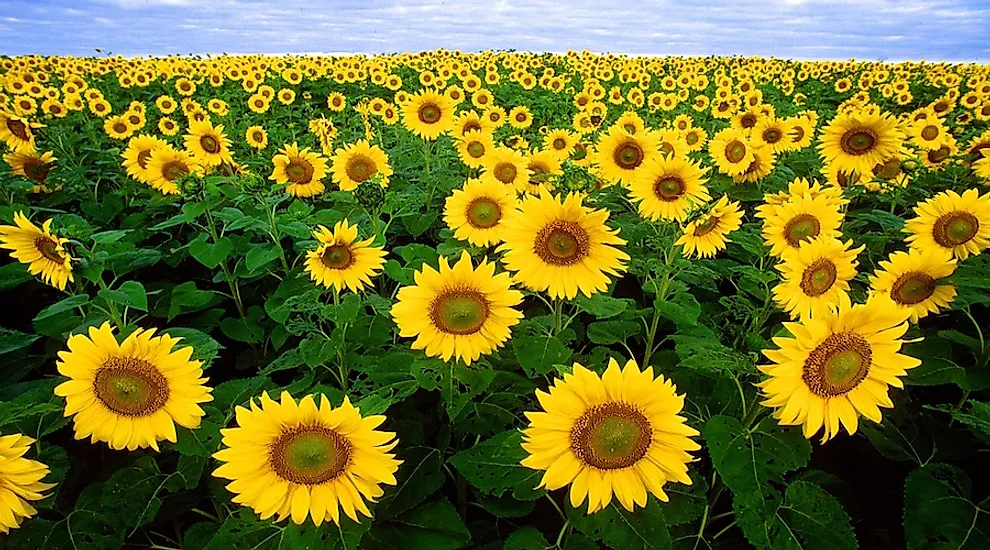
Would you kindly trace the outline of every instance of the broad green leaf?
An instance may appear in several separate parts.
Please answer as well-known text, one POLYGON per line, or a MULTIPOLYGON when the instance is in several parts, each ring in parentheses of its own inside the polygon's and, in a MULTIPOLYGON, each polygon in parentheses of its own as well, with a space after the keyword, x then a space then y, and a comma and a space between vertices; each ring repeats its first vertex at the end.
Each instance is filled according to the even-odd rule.
POLYGON ((629 300, 617 299, 602 293, 596 293, 589 298, 581 294, 573 301, 581 310, 594 316, 599 319, 605 319, 613 317, 620 314, 628 308, 629 304, 629 300))
POLYGON ((223 347, 214 339, 205 333, 196 329, 177 327, 165 329, 163 332, 173 337, 183 339, 176 345, 175 350, 188 346, 193 348, 192 359, 202 361, 204 369, 210 366, 213 360, 218 356, 219 352, 223 347))
POLYGON ((545 491, 536 488, 544 472, 522 466, 520 462, 527 456, 521 446, 522 434, 517 431, 508 431, 480 443, 451 457, 450 461, 475 489, 488 494, 499 495, 511 490, 514 497, 525 500, 533 500, 543 495, 545 491))
POLYGON ((564 364, 570 359, 572 352, 560 341, 559 337, 550 337, 543 335, 524 335, 520 334, 513 337, 510 341, 517 360, 528 376, 535 376, 544 375, 552 371, 555 364, 564 364))
POLYGON ((189 254, 202 264, 210 269, 214 269, 218 267, 220 263, 227 259, 234 247, 233 241, 226 237, 221 237, 214 243, 207 243, 205 235, 189 244, 189 254))
POLYGON ((362 549, 375 550, 394 550, 398 548, 420 548, 434 550, 452 550, 464 547, 471 539, 471 534, 452 505, 445 498, 425 503, 389 521, 376 522, 361 542, 362 549))
POLYGON ((120 285, 117 289, 107 289, 98 291, 98 296, 110 302, 142 311, 147 311, 148 307, 147 293, 144 287, 140 282, 134 281, 126 281, 120 285))
POLYGON ((609 345, 625 341, 632 337, 638 335, 644 327, 639 323, 631 321, 611 320, 609 321, 601 321, 590 324, 587 328, 587 336, 590 341, 596 344, 603 345, 609 345))
POLYGON ((972 499, 972 484, 970 478, 961 470, 953 466, 942 464, 928 464, 909 473, 905 486, 904 509, 904 528, 908 549, 931 549, 974 550, 990 548, 990 509, 985 508, 985 503, 978 505, 972 499))
POLYGON ((34 334, 28 334, 0 327, 0 354, 8 353, 29 346, 41 336, 34 334))
POLYGON ((648 496, 647 505, 632 512, 625 510, 616 502, 593 514, 586 514, 586 509, 576 509, 567 504, 569 518, 578 530, 590 539, 600 542, 609 548, 627 550, 640 550, 669 549, 673 545, 665 518, 658 502, 652 496, 648 496))
POLYGON ((816 485, 803 481, 793 481, 787 488, 783 503, 776 512, 776 521, 781 524, 775 527, 776 535, 771 546, 776 550, 854 550, 858 548, 857 540, 850 523, 850 518, 841 505, 833 496, 816 485))
POLYGON ((277 259, 280 255, 279 249, 273 245, 269 244, 263 245, 252 245, 252 247, 247 253, 245 257, 245 265, 249 271, 255 271, 260 268, 277 259))
POLYGON ((503 546, 503 550, 528 550, 545 549, 551 546, 541 532, 536 528, 532 526, 525 526, 513 532, 505 541, 503 546))

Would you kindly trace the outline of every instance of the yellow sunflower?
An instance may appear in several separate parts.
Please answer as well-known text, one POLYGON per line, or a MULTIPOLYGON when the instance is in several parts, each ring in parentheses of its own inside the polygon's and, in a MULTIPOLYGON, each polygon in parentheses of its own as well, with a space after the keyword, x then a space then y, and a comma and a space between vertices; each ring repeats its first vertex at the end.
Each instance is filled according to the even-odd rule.
POLYGON ((0 534, 9 534, 11 530, 19 527, 24 520, 37 514, 37 510, 28 501, 39 501, 49 496, 42 493, 52 488, 56 485, 40 481, 50 473, 49 467, 42 463, 25 457, 36 439, 18 433, 0 437, 0 534))
POLYGON ((502 242, 503 219, 516 208, 516 197, 512 188, 492 179, 468 179, 460 189, 456 189, 445 201, 444 214, 444 221, 454 232, 454 238, 467 241, 473 245, 484 247, 502 242))
POLYGON ((632 359, 621 369, 616 359, 612 359, 601 377, 576 362, 573 371, 554 381, 547 393, 537 389, 536 395, 543 411, 525 413, 530 424, 523 432, 523 448, 528 456, 520 462, 525 467, 545 471, 539 486, 554 490, 570 485, 570 504, 577 509, 587 498, 589 514, 602 510, 614 499, 627 511, 646 506, 649 492, 665 503, 669 498, 663 489, 668 481, 692 485, 687 464, 695 459, 689 452, 699 450, 701 446, 690 438, 700 435, 680 414, 684 404, 684 395, 676 394, 676 386, 662 375, 655 376, 651 366, 642 371, 632 359))
POLYGON ((269 179, 285 185, 287 194, 296 197, 311 197, 321 194, 326 187, 322 181, 327 172, 327 162, 324 157, 308 148, 301 148, 295 143, 285 146, 273 159, 274 170, 269 179))
POLYGON ((777 257, 784 258, 797 251, 801 243, 817 237, 839 238, 838 230, 842 220, 842 215, 837 207, 824 196, 812 197, 809 193, 790 197, 789 201, 773 207, 764 219, 763 236, 767 245, 771 247, 771 254, 777 257))
POLYGON ((708 211, 686 225, 683 234, 675 243, 683 246, 684 255, 688 257, 695 256, 702 258, 713 257, 719 251, 725 249, 728 241, 727 235, 741 227, 743 213, 737 202, 728 200, 727 196, 723 195, 708 211))
POLYGON ((535 151, 526 155, 527 164, 526 166, 529 172, 528 180, 522 186, 517 186, 517 190, 534 195, 538 195, 542 189, 553 190, 553 180, 555 176, 559 176, 563 174, 561 163, 553 153, 549 151, 535 151))
POLYGON ((145 448, 159 450, 158 441, 176 442, 175 423, 190 430, 199 427, 204 412, 198 404, 212 401, 211 388, 206 387, 200 361, 191 360, 192 347, 173 349, 180 340, 166 334, 154 337, 155 329, 136 329, 119 345, 108 322, 99 328, 90 327, 87 335, 81 334, 71 335, 67 342, 68 351, 59 351, 57 366, 59 373, 71 379, 55 387, 54 394, 66 398, 65 417, 74 416, 74 439, 90 438, 91 442, 104 441, 115 450, 145 448))
POLYGON ((394 433, 376 430, 387 419, 383 416, 362 416, 346 397, 340 407, 332 407, 325 395, 320 394, 318 406, 313 395, 307 395, 297 403, 288 392, 281 393, 281 402, 273 401, 266 392, 261 395, 260 408, 252 397, 248 407, 235 407, 237 427, 221 429, 223 448, 212 456, 223 464, 213 471, 213 476, 232 481, 225 487, 234 494, 233 502, 249 507, 265 521, 274 515, 279 522, 288 517, 296 524, 303 524, 309 516, 317 527, 327 520, 339 525, 341 510, 354 521, 359 521, 358 514, 372 517, 365 501, 373 502, 384 494, 381 484, 396 485, 394 474, 401 463, 391 452, 398 443, 394 433))
POLYGON ((460 138, 455 138, 455 147, 462 162, 470 168, 481 168, 484 164, 486 155, 495 149, 495 145, 490 134, 482 131, 468 131, 460 138))
POLYGON ((250 126, 245 133, 245 140, 250 147, 260 150, 268 146, 268 137, 267 132, 262 126, 250 126))
POLYGON ((321 225, 312 233, 320 244, 317 249, 308 252, 305 267, 312 280, 328 288, 333 288, 337 293, 346 289, 359 293, 365 286, 371 286, 370 277, 378 274, 384 264, 385 253, 382 247, 371 246, 374 238, 358 241, 358 227, 344 220, 335 224, 333 231, 321 225))
POLYGON ((6 143, 14 152, 32 152, 35 148, 35 138, 33 130, 43 125, 31 122, 26 119, 0 109, 0 142, 6 143))
POLYGON ((528 163, 526 158, 521 152, 504 147, 495 147, 483 157, 482 172, 480 178, 484 180, 495 181, 517 189, 525 189, 531 173, 527 167, 528 163))
POLYGON ((920 250, 939 249, 949 252, 958 259, 964 260, 970 255, 979 254, 990 245, 990 194, 981 195, 977 189, 969 189, 960 194, 950 190, 940 193, 927 201, 918 204, 914 210, 918 216, 907 221, 904 229, 909 235, 906 240, 911 248, 920 250))
POLYGON ((34 192, 47 191, 45 184, 52 166, 57 160, 50 151, 40 154, 36 151, 32 151, 12 152, 3 156, 3 160, 9 165, 14 175, 21 176, 31 180, 35 185, 34 192))
POLYGON ((637 203, 640 216, 655 221, 660 219, 684 222, 690 209, 712 199, 705 185, 708 168, 702 168, 700 164, 684 157, 673 156, 667 157, 658 156, 646 162, 643 170, 630 184, 630 200, 637 203))
POLYGON ((613 183, 629 185, 640 174, 645 171, 643 167, 650 158, 658 156, 659 138, 657 134, 646 131, 632 135, 620 127, 613 127, 599 139, 592 157, 592 162, 597 164, 599 174, 605 179, 613 183))
POLYGON ((953 300, 956 294, 955 285, 941 281, 952 274, 956 268, 956 260, 947 251, 937 248, 913 249, 908 252, 892 252, 886 261, 879 261, 880 269, 870 276, 871 292, 890 298, 899 309, 910 313, 910 320, 913 324, 930 313, 938 313, 940 308, 946 308, 953 300))
POLYGON ((529 196, 506 219, 503 234, 504 242, 497 250, 506 251, 502 261, 508 270, 515 272, 514 279, 529 289, 540 292, 545 291, 554 299, 575 297, 579 291, 586 296, 606 290, 610 281, 609 275, 618 276, 625 271, 629 255, 615 247, 627 242, 618 236, 618 230, 610 229, 606 224, 610 212, 604 209, 594 210, 583 205, 581 195, 570 194, 563 201, 544 190, 539 197, 529 196))
POLYGON ((422 91, 410 96, 409 101, 401 106, 403 114, 403 124, 416 135, 427 140, 435 140, 439 135, 452 129, 454 122, 454 113, 455 105, 449 98, 444 95, 429 91, 422 91))
POLYGON ((191 122, 187 133, 184 138, 185 149, 192 153, 200 165, 207 168, 212 168, 224 163, 232 165, 233 161, 230 151, 230 139, 224 134, 222 125, 213 126, 208 120, 200 122, 191 122))
POLYGON ((28 270, 31 275, 40 275, 45 283, 61 290, 65 289, 67 282, 74 282, 71 263, 73 259, 64 248, 69 239, 57 237, 50 230, 52 219, 46 220, 40 228, 30 222, 22 212, 16 212, 13 218, 15 226, 0 225, 0 247, 11 251, 11 257, 28 266, 28 270))
POLYGON ((164 194, 179 194, 179 188, 175 182, 182 177, 191 174, 203 175, 203 169, 194 156, 189 152, 176 150, 170 146, 164 146, 152 151, 147 164, 147 170, 148 184, 164 194))
POLYGON ((146 184, 150 182, 147 169, 149 165, 150 159, 153 151, 160 148, 167 146, 166 142, 153 136, 143 134, 130 138, 127 147, 122 154, 123 160, 123 166, 126 170, 127 174, 137 181, 146 184))
POLYGON ((332 159, 331 170, 333 181, 338 183, 340 189, 344 191, 350 191, 376 174, 380 174, 382 178, 381 184, 386 187, 393 172, 386 153, 376 145, 371 145, 364 139, 337 149, 332 159))
POLYGON ((455 120, 452 133, 455 138, 463 138, 467 133, 475 131, 490 133, 492 125, 488 120, 482 117, 474 109, 460 113, 455 120))
POLYGON ((720 173, 731 176, 739 176, 745 173, 754 160, 753 145, 749 143, 743 131, 731 128, 727 128, 716 133, 708 143, 708 151, 720 173))
POLYGON ((851 434, 857 430, 859 414, 874 422, 881 422, 880 407, 892 408, 893 404, 888 396, 888 386, 904 387, 899 378, 906 375, 906 370, 920 365, 921 361, 898 353, 904 341, 900 339, 908 329, 907 316, 888 299, 872 299, 866 304, 841 307, 837 312, 795 323, 785 323, 785 327, 794 337, 775 337, 774 342, 779 348, 762 352, 773 363, 757 367, 770 378, 758 384, 766 398, 761 404, 775 409, 774 416, 782 425, 801 425, 806 438, 810 438, 824 428, 823 443, 839 433, 841 424, 851 434))
POLYGON ((528 107, 520 105, 511 109, 508 115, 508 121, 511 126, 517 129, 524 129, 529 127, 533 123, 532 114, 528 107))
POLYGON ((578 141, 577 137, 571 132, 565 129, 554 129, 547 132, 544 138, 544 150, 549 151, 557 158, 561 161, 569 157, 578 141))
POLYGON ((126 118, 121 115, 114 115, 106 118, 104 121, 103 127, 106 134, 113 139, 120 140, 124 140, 129 138, 133 134, 135 129, 128 124, 126 118))
POLYGON ((158 128, 161 133, 166 136, 173 136, 177 134, 179 130, 178 124, 172 119, 168 117, 164 117, 159 120, 158 124, 158 128))
POLYGON ((790 314, 792 319, 805 319, 809 317, 819 317, 850 303, 848 295, 849 287, 848 281, 856 277, 857 256, 865 247, 852 248, 852 240, 843 243, 837 239, 829 237, 817 237, 801 244, 798 250, 775 267, 781 272, 782 282, 773 289, 774 299, 780 307, 790 314))
POLYGON ((886 114, 874 114, 866 112, 852 112, 838 115, 823 130, 818 148, 824 163, 834 164, 837 169, 862 174, 870 174, 876 165, 897 154, 903 148, 904 136, 898 125, 897 119, 886 114))
POLYGON ((446 257, 439 258, 439 272, 426 264, 415 275, 415 285, 400 288, 391 312, 402 337, 415 337, 412 349, 424 349, 427 356, 438 356, 449 362, 452 357, 468 365, 502 346, 509 339, 512 327, 522 319, 523 313, 513 308, 521 303, 523 296, 521 292, 511 289, 512 279, 508 273, 495 274, 495 263, 482 260, 475 269, 470 257, 465 250, 458 261, 451 267, 446 257))

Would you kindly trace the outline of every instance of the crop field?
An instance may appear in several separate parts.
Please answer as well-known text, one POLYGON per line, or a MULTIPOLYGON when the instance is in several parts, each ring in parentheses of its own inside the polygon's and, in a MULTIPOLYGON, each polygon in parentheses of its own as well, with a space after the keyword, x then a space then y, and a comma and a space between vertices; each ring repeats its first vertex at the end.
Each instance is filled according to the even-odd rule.
POLYGON ((655 57, 442 51, 375 56, 0 57, 0 537, 0 549, 202 549, 726 549, 990 548, 990 262, 990 66, 968 64, 655 57))

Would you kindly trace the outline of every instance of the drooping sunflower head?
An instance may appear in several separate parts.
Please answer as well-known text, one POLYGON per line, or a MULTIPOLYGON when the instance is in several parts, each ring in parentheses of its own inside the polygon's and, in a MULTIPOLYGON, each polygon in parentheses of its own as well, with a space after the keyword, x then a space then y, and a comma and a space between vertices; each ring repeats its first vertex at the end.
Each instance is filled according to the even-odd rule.
POLYGON ((39 512, 28 502, 41 500, 48 497, 44 492, 56 485, 40 481, 50 473, 49 467, 42 463, 25 457, 36 439, 18 433, 0 436, 0 491, 4 498, 0 500, 0 534, 9 534, 11 530, 19 527, 24 520, 33 516, 39 512))
POLYGON ((842 220, 842 216, 838 208, 829 202, 828 198, 821 195, 813 197, 809 194, 792 196, 786 203, 773 207, 765 217, 763 227, 763 236, 767 245, 771 247, 771 255, 784 258, 798 250, 802 243, 818 237, 838 237, 838 230, 842 220))
POLYGON ((29 221, 23 212, 16 212, 13 218, 15 226, 0 225, 0 248, 10 250, 11 257, 28 266, 28 271, 33 275, 40 275, 44 283, 64 291, 68 282, 74 281, 71 263, 75 258, 71 257, 64 247, 68 240, 54 235, 51 231, 51 219, 45 221, 41 228, 29 221))
POLYGON ((465 240, 476 246, 488 246, 502 242, 502 224, 506 216, 516 208, 516 195, 512 188, 500 182, 489 179, 468 179, 460 189, 455 190, 446 200, 444 210, 444 221, 454 232, 454 238, 465 240))
POLYGON ((323 156, 306 148, 300 149, 296 143, 284 147, 273 159, 274 170, 269 178, 277 183, 286 185, 286 190, 290 195, 298 197, 310 197, 318 195, 326 188, 322 180, 327 174, 327 161, 323 156))
POLYGON ((372 517, 365 501, 373 502, 384 494, 381 484, 396 485, 395 473, 401 463, 390 451, 398 444, 394 433, 376 430, 387 419, 383 416, 362 416, 346 397, 339 407, 333 408, 325 395, 319 394, 319 406, 314 395, 307 395, 298 402, 287 392, 282 392, 280 402, 272 400, 266 392, 260 397, 260 407, 252 397, 248 407, 237 406, 236 411, 237 427, 221 430, 224 447, 213 455, 222 465, 212 472, 215 477, 232 481, 226 486, 234 495, 233 502, 249 507, 264 520, 274 516, 278 522, 290 517, 295 524, 302 524, 310 517, 317 527, 327 520, 340 525, 341 510, 354 521, 359 521, 358 514, 372 517))
POLYGON ((651 158, 658 154, 659 136, 652 132, 644 131, 633 135, 620 127, 611 127, 607 133, 603 134, 596 145, 592 161, 597 164, 598 171, 603 178, 613 183, 628 184, 633 181, 638 174, 643 171, 643 165, 651 158))
POLYGON ((530 423, 523 433, 523 448, 528 456, 521 462, 523 466, 545 471, 540 486, 553 491, 570 484, 570 503, 576 508, 588 499, 588 514, 603 510, 614 498, 629 512, 646 505, 648 492, 665 502, 669 499, 663 488, 669 482, 691 484, 687 464, 694 459, 690 453, 701 448, 691 438, 699 435, 680 414, 684 403, 684 395, 677 395, 675 386, 661 375, 654 378, 652 366, 642 370, 632 359, 621 369, 616 359, 611 359, 602 377, 575 362, 572 373, 554 381, 547 393, 538 389, 536 394, 543 411, 525 413, 530 423))
POLYGON ((955 286, 942 280, 952 275, 955 270, 957 261, 946 251, 938 248, 912 249, 908 252, 892 252, 886 261, 879 262, 880 268, 870 277, 871 292, 889 298, 897 308, 909 313, 911 323, 916 323, 919 319, 948 306, 953 300, 956 294, 955 286))
POLYGON ((860 110, 837 115, 824 129, 818 148, 823 161, 846 171, 852 171, 862 174, 869 174, 876 165, 882 163, 884 159, 895 156, 903 148, 904 136, 896 118, 886 114, 875 114, 860 110))
POLYGON ((469 365, 481 356, 490 354, 508 340, 512 328, 522 317, 522 313, 513 307, 522 302, 522 293, 510 288, 512 280, 508 273, 495 274, 495 263, 482 260, 475 269, 468 254, 465 250, 458 261, 451 267, 446 257, 440 257, 438 271, 427 265, 415 274, 415 285, 400 288, 390 313, 400 329, 400 336, 416 338, 412 345, 412 349, 424 349, 427 355, 441 357, 444 361, 459 360, 469 365))
POLYGON ((408 102, 402 105, 403 123, 408 129, 421 138, 428 140, 435 140, 439 135, 452 129, 454 124, 454 112, 455 106, 451 100, 444 95, 429 91, 424 91, 411 95, 408 102))
POLYGON ((796 323, 785 323, 785 328, 794 336, 773 338, 778 349, 762 351, 772 364, 757 367, 770 377, 759 384, 766 399, 762 404, 775 409, 774 416, 782 425, 801 425, 807 439, 824 429, 823 442, 839 434, 840 424, 851 434, 857 430, 859 414, 875 422, 881 422, 880 407, 893 407, 888 395, 888 386, 903 387, 899 377, 906 376, 906 370, 921 365, 919 360, 898 353, 903 343, 902 337, 907 329, 906 314, 900 311, 888 299, 871 299, 866 305, 843 305, 836 311, 796 323))
POLYGON ((4 155, 3 159, 10 167, 13 173, 31 180, 37 186, 44 186, 53 165, 57 160, 51 151, 46 152, 42 154, 34 150, 23 152, 14 151, 8 154, 4 155))
POLYGON ((516 189, 524 189, 531 175, 526 157, 522 152, 505 147, 496 147, 483 157, 482 164, 483 171, 480 179, 495 181, 516 189))
POLYGON ((851 240, 844 243, 833 237, 817 237, 801 244, 797 251, 775 267, 781 272, 782 282, 773 289, 774 298, 778 305, 790 314, 792 319, 817 317, 836 310, 841 306, 848 303, 849 280, 855 277, 857 264, 856 257, 865 247, 851 248, 853 244, 851 240))
POLYGON ((708 211, 687 224, 683 230, 683 235, 674 243, 683 246, 683 252, 686 257, 697 256, 702 258, 713 257, 719 251, 725 249, 728 241, 727 235, 741 226, 743 213, 738 203, 734 201, 729 201, 727 196, 723 195, 708 211))
POLYGON ((505 222, 504 242, 498 249, 506 251, 503 261, 507 269, 515 272, 515 279, 530 290, 547 292, 552 298, 574 298, 579 291, 586 296, 606 290, 610 281, 609 275, 618 276, 625 271, 629 256, 615 246, 624 245, 626 241, 618 236, 618 230, 610 229, 606 224, 609 214, 607 210, 593 210, 583 205, 581 195, 571 194, 562 200, 544 190, 539 197, 531 196, 525 198, 505 222))
POLYGON ((174 348, 180 339, 165 335, 154 337, 155 330, 135 330, 119 345, 108 322, 100 327, 90 327, 88 334, 72 335, 67 342, 68 351, 60 351, 57 365, 59 372, 70 379, 55 388, 55 394, 66 398, 65 416, 74 416, 74 438, 105 442, 114 449, 158 448, 158 440, 176 441, 175 424, 191 429, 197 428, 204 413, 198 404, 212 401, 211 389, 206 386, 200 361, 191 360, 192 347, 174 348))
POLYGON ((123 165, 129 175, 137 181, 146 184, 150 182, 150 177, 148 171, 152 152, 160 148, 167 146, 166 142, 156 137, 144 134, 130 138, 127 147, 122 154, 123 160, 123 165))
POLYGON ((333 231, 321 225, 312 233, 320 244, 316 249, 307 253, 306 269, 312 280, 328 288, 333 288, 337 293, 347 289, 357 292, 372 284, 370 277, 378 274, 385 262, 383 247, 372 246, 374 237, 358 241, 358 227, 343 220, 335 225, 333 231))
POLYGON ((708 151, 719 171, 725 175, 736 176, 744 174, 754 161, 753 146, 742 130, 728 128, 717 132, 708 143, 708 151))
POLYGON ((343 191, 350 191, 356 189, 358 185, 370 179, 377 174, 381 174, 381 182, 383 186, 387 186, 389 176, 393 173, 386 154, 378 145, 370 145, 367 141, 362 139, 337 150, 332 160, 331 171, 333 179, 343 191))
POLYGON ((906 240, 911 248, 922 250, 939 249, 949 253, 960 260, 964 260, 971 255, 979 254, 990 245, 990 194, 981 195, 977 189, 969 189, 960 194, 951 190, 947 190, 920 204, 915 209, 916 217, 907 221, 904 228, 909 235, 906 240))
POLYGON ((709 201, 711 197, 705 185, 708 168, 702 168, 700 164, 685 157, 674 156, 666 157, 658 156, 648 162, 644 169, 633 181, 630 186, 630 200, 638 203, 639 214, 643 217, 655 221, 660 219, 669 220, 684 221, 691 208, 709 201))

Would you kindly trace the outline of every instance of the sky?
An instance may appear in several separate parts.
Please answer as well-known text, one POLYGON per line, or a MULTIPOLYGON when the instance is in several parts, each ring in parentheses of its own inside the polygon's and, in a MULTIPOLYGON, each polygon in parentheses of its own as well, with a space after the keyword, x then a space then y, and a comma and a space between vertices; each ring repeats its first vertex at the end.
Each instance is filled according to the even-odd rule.
POLYGON ((799 59, 855 59, 990 62, 990 0, 730 0, 725 2, 624 0, 531 1, 513 0, 340 0, 336 1, 192 0, 0 0, 0 55, 53 54, 87 56, 101 52, 131 56, 178 54, 352 52, 374 54, 442 48, 478 51, 493 49, 562 52, 570 49, 629 54, 678 55, 755 55, 799 59))

